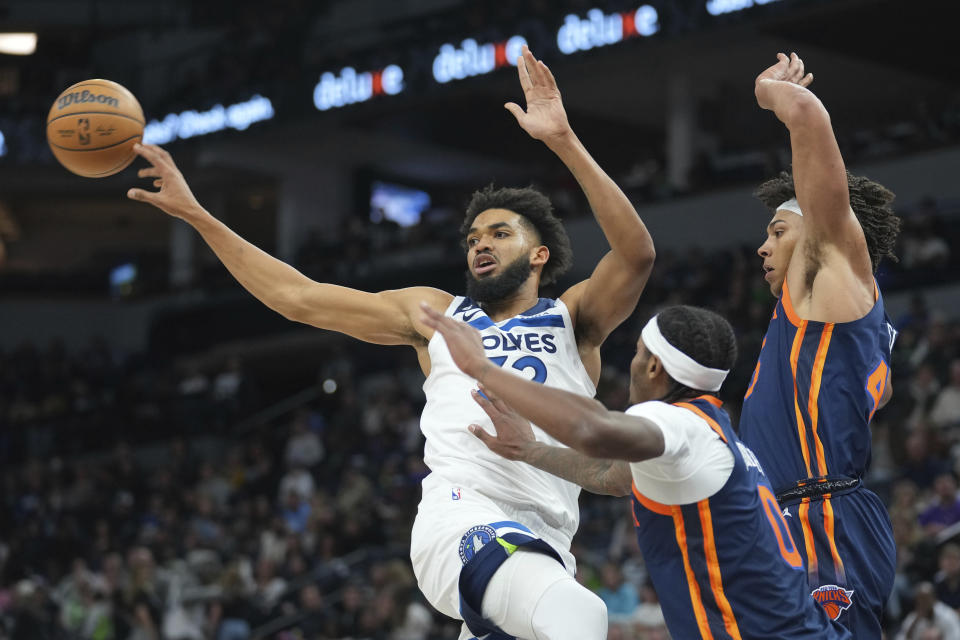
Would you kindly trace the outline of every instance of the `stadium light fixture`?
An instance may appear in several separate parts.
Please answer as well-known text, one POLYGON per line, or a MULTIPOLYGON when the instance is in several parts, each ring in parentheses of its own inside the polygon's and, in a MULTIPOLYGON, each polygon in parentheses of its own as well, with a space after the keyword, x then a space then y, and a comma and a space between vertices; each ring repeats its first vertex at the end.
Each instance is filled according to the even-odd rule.
POLYGON ((0 54, 17 55, 30 55, 35 52, 37 43, 37 33, 0 33, 0 54))

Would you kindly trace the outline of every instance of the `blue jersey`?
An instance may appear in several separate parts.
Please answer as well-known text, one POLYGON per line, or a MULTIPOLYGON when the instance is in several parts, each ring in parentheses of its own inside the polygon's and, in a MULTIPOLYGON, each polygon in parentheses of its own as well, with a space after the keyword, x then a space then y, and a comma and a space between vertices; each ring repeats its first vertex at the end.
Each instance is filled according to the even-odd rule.
POLYGON ((775 308, 743 406, 739 430, 740 437, 755 453, 768 472, 771 483, 778 493, 812 479, 831 477, 861 478, 869 465, 871 453, 871 435, 868 425, 882 398, 889 376, 890 353, 896 333, 888 319, 878 290, 873 308, 862 319, 845 323, 830 323, 802 320, 794 312, 786 282, 775 308))
POLYGON ((699 415, 729 447, 735 464, 725 485, 715 494, 694 504, 666 505, 649 500, 634 487, 633 507, 639 544, 671 634, 674 638, 745 639, 850 639, 848 632, 830 619, 811 596, 801 559, 770 486, 753 454, 738 441, 717 398, 703 395, 695 400, 676 404, 699 415))
POLYGON ((896 334, 886 315, 879 289, 872 309, 861 319, 843 324, 801 320, 794 311, 787 284, 775 308, 744 403, 740 421, 740 437, 754 452, 767 470, 804 560, 813 597, 823 604, 829 615, 843 624, 859 639, 882 638, 880 619, 894 580, 895 548, 890 521, 881 500, 859 483, 871 459, 870 421, 880 403, 889 380, 890 353, 896 334))

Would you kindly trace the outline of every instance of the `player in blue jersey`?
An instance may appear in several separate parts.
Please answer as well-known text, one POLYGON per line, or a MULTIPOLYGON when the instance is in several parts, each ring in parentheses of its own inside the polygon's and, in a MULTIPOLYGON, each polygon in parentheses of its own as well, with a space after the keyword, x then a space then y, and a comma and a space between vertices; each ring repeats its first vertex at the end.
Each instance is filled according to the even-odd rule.
POLYGON ((627 197, 591 157, 570 127, 552 72, 525 47, 517 68, 527 110, 512 102, 504 105, 528 134, 544 143, 562 160, 578 181, 611 247, 589 278, 572 286, 555 300, 539 298, 539 286, 555 281, 572 262, 569 240, 547 197, 532 189, 485 189, 474 194, 461 227, 468 273, 466 298, 424 286, 370 293, 312 280, 242 239, 200 206, 167 151, 147 144, 135 150, 152 164, 138 173, 154 180, 159 192, 131 189, 128 197, 150 203, 192 225, 233 275, 254 296, 289 319, 346 334, 371 343, 412 346, 424 371, 426 404, 420 422, 426 438, 424 461, 430 467, 411 536, 411 560, 421 591, 439 611, 464 621, 460 639, 504 640, 515 636, 548 640, 599 640, 607 635, 606 608, 600 599, 575 581, 570 543, 578 524, 578 487, 551 475, 495 455, 459 426, 462 420, 485 420, 485 414, 470 398, 473 382, 454 366, 441 336, 420 320, 420 302, 426 300, 432 309, 473 323, 484 331, 489 355, 514 377, 529 376, 545 385, 593 396, 600 371, 600 346, 611 331, 632 313, 652 268, 654 253, 651 237, 627 197), (523 550, 506 558, 491 541, 494 536, 507 538, 523 550))
MULTIPOLYGON (((524 462, 600 494, 633 495, 638 541, 670 631, 674 638, 757 639, 850 639, 849 632, 831 619, 809 594, 803 563, 764 472, 751 451, 739 442, 716 394, 736 358, 736 343, 732 328, 722 317, 705 309, 683 306, 669 307, 650 320, 642 331, 630 371, 630 408, 625 412, 609 411, 596 400, 515 378, 488 359, 476 329, 424 306, 425 323, 442 334, 457 365, 482 386, 473 396, 493 420, 496 436, 476 424, 469 429, 491 449, 507 458, 524 462), (570 448, 558 447, 535 437, 528 420, 570 448)), ((509 540, 501 543, 510 554, 509 540)))
POLYGON ((813 596, 858 639, 881 638, 881 612, 894 583, 895 549, 889 517, 879 498, 860 484, 871 459, 871 416, 890 398, 890 353, 895 336, 873 275, 882 257, 891 257, 900 222, 889 206, 895 195, 877 183, 847 173, 824 104, 805 87, 812 81, 798 56, 778 54, 778 62, 759 75, 754 90, 760 107, 771 110, 789 129, 794 171, 762 184, 755 193, 774 214, 767 225, 767 239, 757 251, 763 260, 764 277, 778 300, 744 402, 739 429, 740 438, 754 451, 765 468, 803 555, 813 596))

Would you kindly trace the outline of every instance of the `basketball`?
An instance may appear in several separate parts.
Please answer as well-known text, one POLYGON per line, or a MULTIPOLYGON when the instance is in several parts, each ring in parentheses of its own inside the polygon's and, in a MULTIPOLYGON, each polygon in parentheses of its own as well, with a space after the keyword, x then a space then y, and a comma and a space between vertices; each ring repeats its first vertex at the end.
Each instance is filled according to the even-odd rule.
POLYGON ((71 172, 84 177, 106 177, 119 172, 129 165, 135 156, 133 145, 141 141, 145 123, 142 108, 133 94, 118 83, 102 79, 91 79, 72 85, 59 95, 49 111, 46 126, 47 141, 56 159, 71 172))

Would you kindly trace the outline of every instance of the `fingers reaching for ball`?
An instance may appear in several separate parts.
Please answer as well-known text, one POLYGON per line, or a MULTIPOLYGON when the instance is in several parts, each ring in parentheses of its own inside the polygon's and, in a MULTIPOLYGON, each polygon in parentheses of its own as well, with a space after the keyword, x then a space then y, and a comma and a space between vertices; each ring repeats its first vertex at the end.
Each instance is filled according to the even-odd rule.
POLYGON ((156 145, 138 144, 133 147, 134 152, 149 162, 150 166, 138 169, 139 178, 153 178, 152 185, 160 191, 150 191, 139 188, 129 188, 127 195, 131 199, 151 204, 171 215, 188 220, 206 213, 197 201, 169 153, 156 145))

